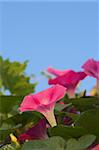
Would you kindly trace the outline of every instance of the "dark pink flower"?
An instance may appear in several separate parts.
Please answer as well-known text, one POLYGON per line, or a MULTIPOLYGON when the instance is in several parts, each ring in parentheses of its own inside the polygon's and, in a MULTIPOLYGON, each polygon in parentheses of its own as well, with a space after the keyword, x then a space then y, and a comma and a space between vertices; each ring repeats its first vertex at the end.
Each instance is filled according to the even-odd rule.
POLYGON ((53 112, 55 105, 56 102, 60 100, 60 99, 64 97, 66 90, 67 89, 60 85, 56 85, 54 86, 36 94, 31 94, 25 97, 23 101, 20 106, 19 110, 22 112, 27 111, 37 111, 43 114, 52 126, 55 126, 56 125, 55 118, 53 112))
POLYGON ((85 73, 88 75, 93 77, 99 80, 99 61, 95 61, 94 59, 90 59, 86 61, 82 67, 83 68, 85 73))
POLYGON ((57 77, 53 79, 49 79, 48 83, 51 85, 52 84, 59 84, 67 88, 67 94, 70 96, 68 97, 72 97, 72 94, 73 96, 75 91, 77 84, 78 86, 79 81, 83 80, 87 75, 83 72, 77 72, 70 70, 72 71, 70 71, 67 73, 63 75, 57 77))
POLYGON ((44 118, 40 120, 36 125, 29 129, 24 133, 19 136, 18 141, 23 142, 26 140, 31 140, 40 139, 44 139, 48 138, 48 136, 46 130, 46 121, 44 118))
POLYGON ((99 144, 97 145, 93 148, 90 150, 99 150, 99 144))
POLYGON ((93 77, 96 78, 96 92, 99 97, 99 61, 95 61, 94 59, 89 59, 89 61, 88 59, 82 67, 83 68, 85 73, 88 75, 93 77))
POLYGON ((48 67, 47 71, 52 74, 56 76, 59 76, 67 73, 72 70, 61 70, 55 69, 51 67, 48 67))

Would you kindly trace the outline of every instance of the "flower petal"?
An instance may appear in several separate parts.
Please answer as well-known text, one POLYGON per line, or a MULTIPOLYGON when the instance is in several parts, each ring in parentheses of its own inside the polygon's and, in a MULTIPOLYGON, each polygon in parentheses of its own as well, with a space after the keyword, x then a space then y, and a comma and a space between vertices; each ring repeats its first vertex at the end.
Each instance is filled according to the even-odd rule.
POLYGON ((69 72, 70 71, 72 70, 61 70, 55 69, 51 67, 48 67, 47 71, 52 74, 56 76, 59 76, 69 72))
POLYGON ((59 84, 67 88, 68 90, 68 88, 72 88, 72 89, 76 87, 80 80, 83 80, 87 75, 83 72, 77 72, 71 71, 61 76, 57 77, 53 79, 49 79, 48 83, 51 84, 59 84))
POLYGON ((95 61, 94 59, 88 59, 84 64, 82 67, 84 70, 87 75, 88 73, 88 75, 98 79, 99 81, 99 61, 95 61))
POLYGON ((36 111, 41 112, 41 109, 43 109, 43 111, 48 111, 52 108, 53 108, 54 105, 56 101, 60 100, 64 95, 66 92, 66 88, 60 85, 56 85, 50 88, 48 88, 48 89, 33 95, 32 94, 25 97, 23 101, 20 106, 19 110, 23 112, 26 111, 36 111))
POLYGON ((48 138, 48 137, 46 129, 46 121, 44 118, 40 120, 36 125, 29 129, 24 133, 19 136, 18 141, 22 142, 26 140, 42 139, 44 139, 48 138))

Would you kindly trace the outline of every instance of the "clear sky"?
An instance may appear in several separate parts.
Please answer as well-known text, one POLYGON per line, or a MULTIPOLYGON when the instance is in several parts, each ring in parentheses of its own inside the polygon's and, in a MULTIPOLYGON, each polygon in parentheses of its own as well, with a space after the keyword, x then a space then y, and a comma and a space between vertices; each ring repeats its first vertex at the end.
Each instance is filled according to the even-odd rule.
MULTIPOLYGON (((99 33, 98 26, 99 26, 98 13, 98 1, 65 1, 61 2, 55 0, 50 2, 38 1, 37 2, 31 1, 13 1, 1 1, 0 4, 1 11, 0 28, 0 47, 1 53, 4 58, 10 58, 11 61, 15 61, 14 60, 22 62, 29 59, 29 63, 26 71, 28 75, 29 74, 35 74, 39 83, 35 91, 40 91, 48 87, 46 79, 42 76, 40 74, 41 71, 46 69, 48 66, 52 66, 58 69, 73 69, 77 71, 81 70, 81 65, 89 58, 99 59, 99 52, 98 54, 99 47, 98 43, 99 37, 98 38, 99 33)), ((89 78, 82 82, 82 89, 86 88, 91 89, 95 82, 94 78, 89 78)))

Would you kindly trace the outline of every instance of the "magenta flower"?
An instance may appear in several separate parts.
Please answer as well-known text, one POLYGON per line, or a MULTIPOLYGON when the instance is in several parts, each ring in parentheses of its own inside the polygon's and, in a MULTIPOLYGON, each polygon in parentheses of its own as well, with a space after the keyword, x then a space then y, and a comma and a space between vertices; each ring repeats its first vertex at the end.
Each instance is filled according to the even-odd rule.
POLYGON ((67 93, 70 98, 73 98, 74 97, 74 93, 77 85, 78 85, 79 81, 83 80, 87 75, 83 72, 77 72, 70 70, 72 71, 70 71, 67 73, 63 75, 57 77, 53 79, 49 79, 48 83, 51 85, 51 84, 55 84, 53 85, 58 84, 59 84, 67 88, 67 93))
POLYGON ((30 140, 41 139, 47 139, 48 137, 46 129, 46 121, 44 118, 40 120, 36 125, 29 129, 24 133, 19 136, 18 141, 23 142, 26 140, 30 140))
POLYGON ((95 61, 94 59, 90 59, 86 61, 82 67, 83 68, 85 73, 88 75, 93 77, 96 78, 97 94, 99 95, 99 61, 95 61))
POLYGON ((97 145, 93 148, 90 150, 99 150, 99 144, 97 145))
POLYGON ((82 67, 83 68, 85 73, 88 75, 93 77, 99 80, 99 61, 95 61, 94 59, 90 59, 86 61, 82 67))
POLYGON ((48 67, 47 71, 52 74, 56 76, 60 76, 69 72, 70 71, 72 70, 62 70, 64 71, 56 69, 55 69, 51 67, 48 67))
POLYGON ((60 100, 60 99, 64 97, 66 90, 66 88, 62 86, 58 85, 56 85, 50 88, 48 88, 48 89, 33 95, 34 94, 31 94, 25 97, 23 101, 20 106, 19 110, 22 112, 27 111, 36 111, 42 113, 46 118, 50 124, 51 126, 55 126, 56 124, 56 122, 55 117, 53 112, 55 105, 56 102, 60 100))

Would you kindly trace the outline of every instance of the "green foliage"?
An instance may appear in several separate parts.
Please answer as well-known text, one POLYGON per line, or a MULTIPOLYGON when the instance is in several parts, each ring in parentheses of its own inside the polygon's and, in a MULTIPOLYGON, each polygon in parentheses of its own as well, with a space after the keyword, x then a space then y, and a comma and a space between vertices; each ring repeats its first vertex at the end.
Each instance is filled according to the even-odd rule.
POLYGON ((65 105, 67 104, 61 105, 58 103, 56 103, 55 110, 57 111, 61 111, 67 107, 72 105, 70 104, 69 104, 65 105))
POLYGON ((85 150, 94 143, 99 141, 99 98, 97 97, 86 97, 86 96, 85 92, 80 94, 76 95, 76 98, 72 99, 68 99, 67 95, 62 99, 63 105, 59 103, 56 104, 55 109, 55 113, 58 125, 52 128, 50 127, 46 129, 48 134, 48 139, 44 140, 37 140, 27 141, 23 142, 23 144, 20 143, 20 148, 17 148, 17 144, 13 141, 12 143, 9 135, 12 133, 18 138, 20 134, 24 134, 28 129, 32 127, 39 122, 40 119, 44 116, 37 112, 28 112, 20 113, 18 109, 19 106, 25 95, 29 94, 34 92, 35 86, 37 84, 31 84, 30 81, 30 77, 25 74, 25 70, 27 66, 27 61, 23 62, 25 63, 20 63, 15 61, 10 63, 9 59, 4 60, 1 56, 0 59, 0 111, 0 146, 4 145, 0 150, 55 150, 85 150), (66 122, 64 122, 64 118, 71 119, 71 120, 70 124, 66 125, 66 122), (4 96, 5 93, 6 95, 6 90, 8 90, 11 95, 12 96, 4 96), (10 140, 6 142, 5 142, 8 138, 10 140))
POLYGON ((58 125, 60 126, 56 126, 54 127, 49 129, 49 135, 52 136, 60 136, 66 140, 70 138, 78 138, 82 136, 83 135, 88 133, 84 128, 80 127, 75 127, 63 125, 58 125))
POLYGON ((7 114, 11 112, 11 111, 15 112, 13 111, 18 111, 18 107, 21 102, 23 98, 23 96, 0 96, 0 113, 7 114))
POLYGON ((32 142, 27 142, 23 145, 22 150, 65 150, 65 145, 66 147, 65 140, 63 138, 59 137, 52 137, 46 140, 36 140, 32 142))
MULTIPOLYGON (((68 140, 66 149, 62 148, 58 150, 72 150, 71 147, 76 148, 73 150, 76 150, 77 146, 78 147, 80 148, 77 150, 83 150, 83 148, 81 148, 81 145, 83 146, 82 147, 90 145, 86 142, 88 142, 90 138, 87 139, 87 136, 84 135, 88 134, 92 134, 96 135, 97 138, 99 138, 99 109, 95 107, 98 107, 98 99, 96 98, 91 98, 87 97, 89 98, 82 98, 70 100, 69 101, 68 103, 64 105, 60 105, 60 107, 57 103, 55 110, 56 110, 57 119, 58 117, 62 117, 60 118, 67 116, 72 118, 74 122, 75 126, 73 126, 59 125, 53 128, 49 128, 48 132, 51 137, 50 140, 51 143, 55 143, 52 141, 54 140, 54 136, 57 136, 63 140, 63 139, 67 141, 68 140), (81 110, 85 111, 80 114, 74 114, 69 112, 65 112, 64 109, 65 108, 72 107, 72 105, 77 107, 80 111, 81 110), (85 136, 86 141, 83 142, 86 144, 80 144, 82 143, 81 136, 85 136), (91 109, 89 108, 93 108, 94 106, 94 109, 91 109), (77 139, 80 138, 79 140, 77 139)), ((1 119, 0 130, 0 139, 3 140, 11 133, 15 133, 18 137, 17 129, 19 133, 24 132, 25 129, 37 123, 41 117, 43 116, 36 112, 27 112, 19 114, 18 107, 21 102, 23 98, 23 96, 1 96, 0 99, 0 105, 1 103, 0 110, 1 119)), ((43 143, 43 147, 40 145, 40 148, 38 147, 39 143, 42 144, 42 141, 36 141, 34 142, 29 142, 24 144, 23 148, 26 148, 28 144, 31 145, 30 148, 30 150, 32 145, 33 149, 36 150, 46 150, 58 149, 57 146, 52 148, 48 146, 43 143), (36 142, 36 146, 35 146, 35 142, 36 142)), ((50 144, 54 146, 56 145, 52 144, 50 144)), ((60 147, 59 144, 58 147, 60 147)), ((49 139, 48 142, 49 144, 49 139)))
POLYGON ((31 112, 19 113, 18 109, 19 105, 21 102, 23 98, 23 96, 0 96, 0 140, 4 140, 11 132, 16 132, 17 129, 19 129, 19 131, 24 130, 24 127, 28 127, 27 128, 31 125, 31 126, 37 123, 40 119, 41 117, 42 119, 42 115, 36 112, 31 112))
POLYGON ((0 130, 4 130, 15 129, 21 127, 23 127, 29 124, 32 125, 36 124, 42 117, 42 115, 39 115, 35 112, 27 112, 23 113, 14 115, 13 116, 8 118, 8 119, 3 120, 2 124, 1 125, 0 130))
POLYGON ((99 138, 99 109, 93 109, 86 111, 81 114, 79 118, 76 122, 76 124, 75 122, 76 126, 80 126, 87 130, 89 133, 94 134, 99 138))
POLYGON ((27 113, 18 114, 11 117, 7 119, 2 121, 2 123, 0 127, 0 140, 4 140, 7 136, 9 136, 10 133, 16 133, 18 136, 20 132, 20 135, 22 131, 23 132, 27 129, 31 127, 37 123, 38 123, 38 122, 42 117, 42 116, 35 112, 25 112, 27 113), (17 132, 18 130, 18 134, 17 132))
POLYGON ((8 90, 9 91, 11 95, 26 95, 30 93, 33 93, 34 92, 35 84, 31 84, 30 81, 30 77, 25 74, 25 70, 27 66, 27 61, 23 62, 25 63, 21 63, 14 61, 15 62, 10 62, 9 59, 4 60, 1 56, 0 59, 0 92, 3 96, 5 94, 5 90, 8 90))
POLYGON ((64 99, 64 100, 66 104, 71 103, 73 104, 71 105, 74 105, 77 109, 78 111, 82 112, 93 108, 97 108, 98 107, 99 109, 99 98, 97 97, 83 97, 85 98, 80 98, 70 99, 72 100, 65 98, 64 99))
POLYGON ((67 142, 67 146, 66 150, 85 150, 87 148, 95 141, 96 137, 93 135, 85 135, 81 137, 77 140, 73 138, 68 140, 67 142))
POLYGON ((18 109, 19 105, 21 102, 23 98, 23 96, 0 96, 0 127, 3 121, 4 120, 5 120, 14 115, 18 113, 19 112, 18 109))
POLYGON ((72 138, 67 141, 65 141, 62 137, 56 136, 54 136, 46 140, 36 140, 32 142, 26 142, 23 146, 21 150, 85 150, 87 148, 95 141, 96 137, 93 135, 86 135, 84 136, 83 136, 77 140, 73 138, 72 138))

